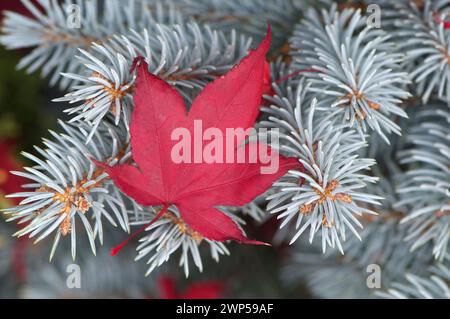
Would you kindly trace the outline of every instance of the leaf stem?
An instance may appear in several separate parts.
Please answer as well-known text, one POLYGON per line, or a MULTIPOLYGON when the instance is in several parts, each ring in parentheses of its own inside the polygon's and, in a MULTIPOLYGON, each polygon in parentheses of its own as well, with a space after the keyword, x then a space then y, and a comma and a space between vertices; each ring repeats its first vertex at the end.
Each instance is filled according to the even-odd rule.
POLYGON ((170 205, 168 204, 164 204, 163 208, 159 211, 157 215, 148 223, 143 226, 138 230, 121 243, 113 248, 110 253, 111 256, 115 256, 125 245, 139 234, 144 231, 161 217, 165 214, 170 205))

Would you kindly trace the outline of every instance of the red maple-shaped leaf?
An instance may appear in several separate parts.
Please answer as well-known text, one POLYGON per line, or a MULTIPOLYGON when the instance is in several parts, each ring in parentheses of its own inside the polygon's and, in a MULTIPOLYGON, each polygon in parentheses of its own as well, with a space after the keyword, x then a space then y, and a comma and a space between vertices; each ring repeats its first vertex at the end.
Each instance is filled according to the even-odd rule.
MULTIPOLYGON (((196 162, 195 158, 200 155, 193 146, 191 162, 177 162, 173 160, 172 151, 179 141, 171 139, 175 129, 184 128, 195 136, 195 123, 201 122, 203 132, 212 127, 221 131, 225 137, 227 128, 252 128, 259 113, 259 108, 267 75, 267 65, 265 57, 270 45, 270 28, 266 37, 257 49, 253 51, 228 73, 206 86, 194 101, 188 114, 183 97, 170 85, 158 77, 148 72, 148 66, 142 57, 137 59, 134 64, 138 71, 134 100, 135 108, 132 115, 130 131, 131 137, 132 156, 137 165, 118 165, 111 167, 101 164, 119 188, 138 203, 145 206, 163 205, 164 207, 154 220, 160 217, 169 205, 176 205, 185 223, 206 238, 217 241, 234 240, 241 243, 258 244, 264 243, 247 239, 234 220, 216 208, 216 206, 243 206, 270 188, 273 182, 282 176, 290 169, 302 166, 297 160, 280 156, 261 143, 253 142, 232 149, 233 155, 244 148, 246 154, 254 154, 257 149, 267 148, 267 157, 278 157, 278 168, 272 173, 260 173, 265 160, 262 156, 251 162, 196 162)), ((226 151, 226 145, 221 145, 215 151, 226 151)), ((202 140, 199 146, 207 146, 208 140, 202 140)), ((236 145, 243 141, 236 139, 236 145)))

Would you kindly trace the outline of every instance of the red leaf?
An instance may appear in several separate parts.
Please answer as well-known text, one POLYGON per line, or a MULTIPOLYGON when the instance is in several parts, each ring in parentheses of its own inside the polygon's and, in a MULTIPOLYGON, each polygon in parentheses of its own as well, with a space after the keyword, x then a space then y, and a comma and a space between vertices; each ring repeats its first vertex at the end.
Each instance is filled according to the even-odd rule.
POLYGON ((203 127, 215 127, 225 131, 226 128, 246 128, 253 127, 259 112, 259 108, 263 90, 265 73, 267 72, 267 63, 265 57, 270 45, 271 31, 268 27, 268 34, 257 49, 251 52, 236 66, 224 76, 217 79, 205 87, 193 102, 189 115, 190 120, 200 119, 203 123, 203 127))
POLYGON ((267 245, 266 243, 254 240, 247 239, 240 228, 229 216, 215 208, 210 207, 208 208, 201 208, 193 207, 188 203, 183 203, 178 206, 181 212, 181 215, 186 224, 187 224, 193 229, 201 234, 205 237, 211 240, 220 241, 233 240, 244 244, 267 245))
POLYGON ((157 197, 147 190, 148 186, 148 181, 142 173, 136 167, 129 165, 118 165, 111 167, 100 162, 94 160, 95 164, 102 167, 106 168, 110 175, 117 177, 114 180, 115 184, 124 192, 131 197, 133 197, 135 201, 143 205, 150 206, 157 205, 163 202, 161 198, 157 197))
MULTIPOLYGON (((248 128, 253 127, 259 112, 260 103, 267 75, 267 64, 265 57, 270 45, 270 27, 266 38, 257 49, 253 51, 228 73, 205 87, 195 100, 188 115, 182 97, 175 89, 158 77, 148 72, 148 66, 141 56, 136 59, 133 68, 137 68, 138 75, 134 99, 135 104, 131 124, 131 141, 133 158, 138 166, 122 165, 111 167, 103 165, 118 187, 126 194, 142 205, 177 205, 182 217, 186 224, 206 238, 217 241, 234 240, 241 243, 262 244, 258 241, 248 240, 234 220, 214 207, 222 205, 240 206, 248 203, 268 189, 274 181, 286 173, 289 169, 302 167, 297 160, 282 157, 267 147, 270 158, 279 160, 279 164, 273 172, 262 174, 261 169, 267 165, 266 158, 259 156, 257 160, 240 163, 177 163, 171 158, 173 147, 180 141, 172 139, 172 133, 177 128, 183 128, 195 137, 194 121, 201 121, 203 129, 214 128, 226 135, 226 128, 248 128)), ((231 148, 231 152, 234 157, 241 150, 247 152, 254 151, 265 145, 256 143, 249 143, 243 146, 231 148)), ((200 144, 204 146, 209 142, 201 139, 200 144)), ((226 151, 225 145, 215 151, 226 151)))
MULTIPOLYGON (((16 13, 30 17, 32 16, 32 14, 23 4, 20 0, 11 0, 7 1, 1 1, 0 6, 0 23, 3 17, 4 11, 12 11, 16 13)), ((35 2, 37 1, 33 0, 31 2, 33 6, 37 6, 38 8, 42 8, 35 2)))
MULTIPOLYGON (((197 207, 224 206, 242 206, 248 204, 258 196, 270 188, 273 182, 284 175, 288 170, 299 166, 298 159, 281 157, 277 153, 266 146, 268 151, 267 155, 272 158, 277 157, 279 160, 279 167, 277 171, 272 174, 261 174, 261 167, 265 165, 261 161, 263 158, 259 156, 256 163, 211 163, 187 164, 187 171, 191 172, 189 178, 196 182, 194 191, 189 187, 185 187, 175 199, 175 202, 183 201, 197 207)), ((250 143, 243 146, 246 154, 254 153, 265 144, 254 143, 250 143)))
POLYGON ((450 28, 450 21, 442 21, 440 15, 442 15, 438 12, 434 14, 434 18, 435 22, 439 24, 442 23, 443 23, 443 28, 446 30, 450 28))
POLYGON ((207 282, 202 282, 194 283, 187 287, 186 291, 181 295, 181 299, 216 299, 220 298, 223 294, 224 286, 221 282, 215 281, 209 281, 207 282))
POLYGON ((163 299, 176 299, 179 297, 175 283, 175 282, 171 277, 167 276, 163 276, 158 280, 158 284, 160 292, 160 297, 163 299))
POLYGON ((272 87, 272 81, 271 74, 270 65, 267 61, 265 64, 263 80, 263 95, 269 95, 273 96, 275 93, 275 92, 272 87))
POLYGON ((158 285, 160 292, 160 298, 167 299, 218 299, 222 294, 224 289, 224 285, 220 282, 216 281, 196 282, 189 285, 183 293, 178 293, 177 288, 175 282, 171 277, 167 276, 162 276, 158 281, 158 285))
POLYGON ((4 140, 0 139, 0 208, 7 207, 11 206, 15 204, 18 205, 20 201, 19 199, 6 199, 4 195, 22 191, 22 185, 27 181, 24 178, 10 173, 10 171, 14 170, 18 170, 21 168, 21 164, 15 159, 14 153, 15 141, 9 140, 4 140))

